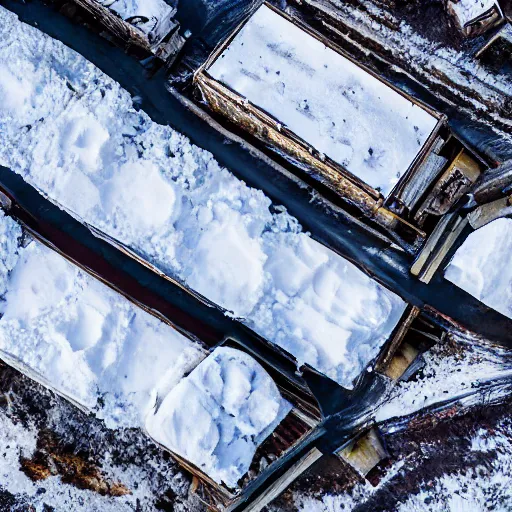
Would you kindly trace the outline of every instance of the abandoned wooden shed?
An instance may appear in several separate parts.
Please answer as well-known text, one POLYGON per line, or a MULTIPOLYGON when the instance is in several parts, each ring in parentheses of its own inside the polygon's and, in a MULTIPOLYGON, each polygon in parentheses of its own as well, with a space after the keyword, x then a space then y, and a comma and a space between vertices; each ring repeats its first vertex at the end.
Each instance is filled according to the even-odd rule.
POLYGON ((485 163, 451 133, 444 116, 387 82, 302 22, 265 3, 223 42, 197 71, 194 80, 204 100, 210 108, 290 160, 365 214, 368 218, 412 243, 426 238, 437 222, 473 184, 485 167, 485 163))
POLYGON ((504 16, 501 8, 497 0, 448 0, 447 4, 448 12, 452 15, 459 30, 467 37, 476 36, 481 34, 504 21, 504 16))
POLYGON ((141 1, 137 0, 73 0, 76 5, 87 13, 102 26, 107 35, 126 50, 130 50, 141 57, 148 55, 153 55, 168 65, 172 64, 183 46, 185 41, 179 32, 180 26, 175 17, 177 11, 176 7, 162 0, 141 1))

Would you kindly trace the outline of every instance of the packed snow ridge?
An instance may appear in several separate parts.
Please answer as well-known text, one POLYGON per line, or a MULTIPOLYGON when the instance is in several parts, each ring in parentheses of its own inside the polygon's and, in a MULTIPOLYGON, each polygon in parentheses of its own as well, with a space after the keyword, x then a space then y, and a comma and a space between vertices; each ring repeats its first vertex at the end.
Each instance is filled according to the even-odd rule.
POLYGON ((170 128, 153 123, 144 112, 136 111, 127 92, 82 57, 39 31, 20 22, 15 15, 0 7, 0 163, 18 173, 43 193, 77 217, 119 241, 163 272, 233 313, 261 335, 293 354, 300 364, 307 363, 347 387, 353 387, 353 380, 376 355, 397 324, 406 307, 401 299, 371 279, 346 260, 316 242, 303 232, 297 220, 272 203, 261 191, 250 188, 218 165, 211 154, 194 146, 184 137, 170 128))
POLYGON ((248 471, 256 449, 290 411, 292 406, 282 398, 275 383, 257 362, 246 354, 234 349, 223 347, 217 349, 174 388, 163 401, 156 414, 148 419, 147 432, 156 440, 193 463, 217 481, 222 481, 232 488, 237 487, 237 481, 248 471))
POLYGON ((453 283, 490 307, 512 319, 512 267, 510 260, 512 253, 512 218, 502 218, 496 220, 472 233, 458 250, 446 270, 445 277, 453 283))
POLYGON ((387 196, 394 186, 410 167, 438 123, 438 119, 397 92, 392 88, 263 4, 250 19, 225 50, 207 70, 211 75, 272 116, 320 152, 328 156, 359 178, 387 196))
POLYGON ((5 291, 0 297, 0 358, 89 411, 93 411, 111 427, 130 427, 147 428, 150 435, 167 448, 187 458, 216 481, 233 487, 248 470, 257 448, 292 408, 281 396, 275 383, 262 367, 248 355, 234 349, 218 348, 200 364, 206 353, 201 347, 132 303, 39 242, 32 241, 23 249, 18 243, 21 233, 19 226, 0 212, 0 244, 4 250, 0 256, 0 286, 5 291))

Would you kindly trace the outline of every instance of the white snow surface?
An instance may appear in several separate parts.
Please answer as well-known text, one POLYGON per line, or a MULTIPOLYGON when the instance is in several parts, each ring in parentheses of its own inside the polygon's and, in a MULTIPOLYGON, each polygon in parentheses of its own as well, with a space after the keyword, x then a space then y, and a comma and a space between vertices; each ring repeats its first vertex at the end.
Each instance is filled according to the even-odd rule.
POLYGON ((500 6, 496 0, 460 0, 456 2, 450 0, 449 3, 457 19, 460 26, 463 27, 475 20, 477 18, 484 14, 494 7, 500 6))
MULTIPOLYGON (((198 345, 132 303, 40 243, 33 241, 25 248, 21 248, 0 254, 1 282, 7 290, 0 305, 0 358, 21 363, 35 377, 89 410, 96 410, 97 416, 102 417, 110 428, 143 426, 145 417, 155 405, 158 394, 164 394, 204 357, 205 353, 198 345), (6 279, 3 269, 10 266, 11 270, 6 279), (104 405, 99 404, 100 395, 104 405)), ((4 217, 0 223, 2 231, 9 230, 14 240, 19 231, 10 225, 13 221, 4 217)))
POLYGON ((307 363, 347 387, 352 387, 353 380, 378 353, 403 314, 406 305, 400 298, 369 278, 349 262, 311 239, 294 218, 277 206, 271 214, 271 201, 260 191, 251 189, 217 164, 211 154, 193 146, 187 139, 169 127, 156 124, 144 113, 134 110, 130 95, 81 56, 35 29, 20 22, 15 15, 0 7, 0 95, 8 98, 7 103, 0 103, 0 163, 20 174, 44 194, 79 218, 119 241, 166 274, 179 280, 240 318, 261 335, 292 353, 300 364, 307 363))
POLYGON ((209 68, 208 72, 217 80, 225 84, 271 115, 319 151, 328 156, 359 178, 387 196, 399 179, 408 169, 439 121, 425 110, 411 102, 387 85, 267 7, 263 5, 251 18, 226 49, 209 68))
POLYGON ((457 252, 445 271, 445 277, 459 287, 466 291, 485 304, 512 319, 512 266, 510 262, 512 255, 512 219, 502 218, 494 221, 471 233, 457 252))
POLYGON ((157 441, 196 465, 218 483, 222 482, 234 489, 239 479, 248 471, 256 449, 291 410, 291 405, 282 398, 275 383, 261 366, 247 354, 231 348, 222 347, 217 349, 175 387, 165 398, 155 415, 149 417, 146 427, 150 435, 157 441))
POLYGON ((117 14, 124 20, 129 20, 130 18, 139 17, 147 18, 147 21, 143 19, 137 22, 135 26, 150 37, 150 42, 154 42, 158 41, 166 35, 172 26, 171 22, 174 14, 174 8, 162 0, 97 0, 97 2, 103 5, 117 14))
POLYGON ((248 470, 257 448, 292 408, 282 397, 274 381, 252 357, 235 349, 218 348, 197 367, 206 354, 198 345, 132 303, 39 242, 31 241, 25 249, 18 246, 19 230, 14 221, 2 215, 0 245, 7 251, 0 255, 0 282, 7 291, 0 303, 0 358, 8 362, 21 363, 26 373, 103 418, 109 428, 126 427, 147 428, 150 435, 168 449, 181 455, 198 466, 214 479, 233 487, 248 470))
POLYGON ((416 380, 407 382, 400 382, 397 386, 391 387, 372 411, 372 416, 379 422, 385 422, 392 418, 398 418, 410 415, 427 408, 448 400, 459 401, 467 405, 474 402, 478 403, 483 399, 477 392, 479 387, 491 381, 496 380, 497 384, 502 380, 503 386, 496 385, 494 389, 487 389, 485 397, 489 404, 494 399, 498 399, 508 392, 507 381, 512 374, 512 365, 509 352, 504 349, 483 345, 476 339, 470 337, 466 339, 456 339, 461 348, 460 353, 449 355, 444 354, 442 346, 433 348, 423 356, 426 364, 421 377, 416 380))

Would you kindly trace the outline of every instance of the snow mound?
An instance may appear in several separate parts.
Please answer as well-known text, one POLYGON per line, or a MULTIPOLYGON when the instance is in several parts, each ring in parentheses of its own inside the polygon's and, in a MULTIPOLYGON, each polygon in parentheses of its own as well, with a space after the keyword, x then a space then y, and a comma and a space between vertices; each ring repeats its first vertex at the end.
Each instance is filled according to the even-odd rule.
POLYGON ((291 410, 291 405, 282 398, 275 383, 260 365, 248 355, 236 349, 218 348, 174 388, 164 399, 156 414, 148 417, 146 425, 149 434, 158 442, 194 464, 218 483, 224 482, 228 487, 235 488, 238 481, 248 470, 257 448, 291 410))
POLYGON ((307 363, 349 389, 353 386, 353 380, 379 351, 397 324, 406 307, 401 299, 369 278, 348 261, 317 243, 304 233, 297 220, 278 207, 271 209, 271 201, 260 191, 251 188, 218 165, 211 154, 192 145, 190 141, 169 127, 156 124, 144 113, 134 109, 130 95, 81 56, 33 28, 23 24, 12 14, 0 7, 0 59, 15 80, 29 82, 32 93, 23 111, 5 114, 0 107, 0 163, 20 174, 28 182, 75 216, 117 240, 164 273, 178 280, 232 313, 261 335, 292 353, 300 364, 307 363))
POLYGON ((458 250, 445 271, 445 277, 460 288, 466 291, 485 304, 506 316, 512 319, 512 267, 509 262, 512 252, 512 219, 502 218, 496 220, 472 233, 458 250))
MULTIPOLYGON (((0 230, 4 232, 9 229, 10 249, 0 255, 0 269, 12 268, 7 280, 1 280, 7 290, 0 309, 3 314, 0 320, 0 357, 11 363, 20 363, 37 379, 90 410, 96 409, 97 415, 104 418, 109 427, 140 427, 145 416, 154 407, 159 393, 164 393, 205 356, 197 345, 154 317, 150 315, 70 263, 58 254, 37 242, 32 242, 25 248, 19 250, 18 261, 14 261, 12 246, 19 233, 2 220, 0 230), (100 407, 100 395, 104 404, 100 407)), ((5 243, 3 234, 0 241, 4 249, 5 243)))

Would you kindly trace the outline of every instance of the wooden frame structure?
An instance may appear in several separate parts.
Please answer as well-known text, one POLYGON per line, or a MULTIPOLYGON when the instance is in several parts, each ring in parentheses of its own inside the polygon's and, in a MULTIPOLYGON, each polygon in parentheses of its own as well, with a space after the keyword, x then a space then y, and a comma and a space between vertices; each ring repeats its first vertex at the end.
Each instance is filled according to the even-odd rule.
POLYGON ((438 112, 399 89, 356 60, 342 49, 301 21, 265 2, 266 6, 364 71, 437 119, 436 126, 400 180, 386 197, 354 175, 341 165, 320 152, 267 112, 253 104, 250 100, 216 79, 209 73, 209 69, 229 46, 251 17, 240 24, 228 38, 219 44, 206 61, 194 74, 194 84, 211 110, 229 119, 229 121, 286 158, 290 160, 320 183, 335 192, 348 204, 356 207, 369 219, 375 222, 389 232, 394 232, 411 243, 424 241, 432 228, 432 217, 440 217, 466 192, 486 165, 484 161, 455 137, 448 127, 446 116, 438 112), (435 207, 436 194, 443 197, 441 210, 437 211, 435 207))

